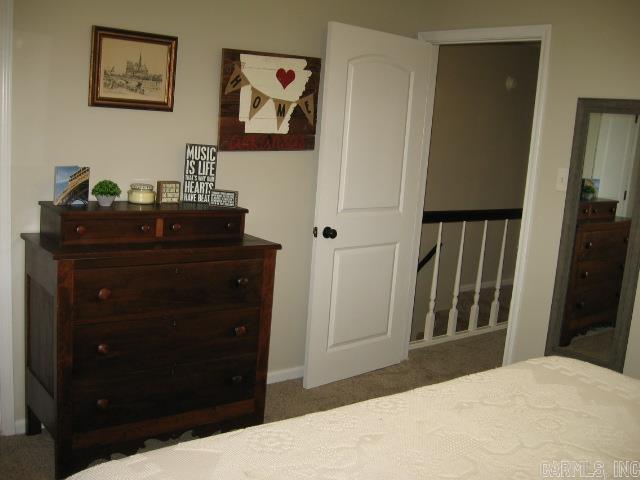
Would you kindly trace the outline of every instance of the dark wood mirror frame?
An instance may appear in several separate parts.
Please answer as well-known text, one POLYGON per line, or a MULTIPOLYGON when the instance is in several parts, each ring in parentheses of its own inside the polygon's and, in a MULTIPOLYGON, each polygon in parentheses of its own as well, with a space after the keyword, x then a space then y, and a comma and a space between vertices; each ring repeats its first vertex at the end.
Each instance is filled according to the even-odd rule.
MULTIPOLYGON (((590 362, 621 372, 624 366, 629 332, 640 268, 640 195, 635 196, 629 238, 629 243, 625 265, 612 347, 612 354, 606 362, 559 346, 571 265, 572 254, 575 238, 588 129, 590 113, 604 113, 640 115, 640 100, 578 98, 577 107, 561 235, 558 260, 545 354, 567 356, 590 362)), ((632 180, 634 188, 640 191, 640 172, 632 180)))

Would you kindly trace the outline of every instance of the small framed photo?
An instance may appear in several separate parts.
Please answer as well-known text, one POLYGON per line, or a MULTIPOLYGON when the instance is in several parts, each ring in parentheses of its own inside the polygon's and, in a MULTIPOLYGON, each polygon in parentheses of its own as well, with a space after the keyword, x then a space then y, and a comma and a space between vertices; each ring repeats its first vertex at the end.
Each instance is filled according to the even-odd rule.
POLYGON ((220 190, 216 189, 211 192, 210 205, 214 206, 229 207, 237 207, 238 201, 238 191, 220 190))
POLYGON ((179 181, 157 181, 157 189, 156 202, 159 204, 176 203, 180 203, 180 187, 181 185, 179 181))
POLYGON ((89 89, 89 105, 93 106, 173 111, 174 89, 178 38, 176 37, 97 26, 93 26, 91 63, 89 89))

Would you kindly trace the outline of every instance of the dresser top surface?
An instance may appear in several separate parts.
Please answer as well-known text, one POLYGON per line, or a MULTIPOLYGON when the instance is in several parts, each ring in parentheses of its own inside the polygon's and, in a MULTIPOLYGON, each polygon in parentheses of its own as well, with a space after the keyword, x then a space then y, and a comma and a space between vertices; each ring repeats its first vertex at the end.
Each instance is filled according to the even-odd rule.
POLYGON ((240 239, 226 239, 204 240, 164 243, 134 243, 94 245, 63 245, 47 236, 39 233, 22 233, 21 238, 25 241, 47 251, 52 254, 55 260, 110 257, 146 254, 182 254, 203 251, 244 249, 263 250, 273 249, 278 250, 282 248, 280 244, 246 234, 240 239))
POLYGON ((146 205, 134 204, 124 201, 115 201, 111 207, 100 207, 97 202, 90 202, 86 205, 80 206, 73 206, 69 205, 57 206, 50 201, 39 201, 40 208, 45 208, 53 211, 60 215, 66 216, 103 215, 133 214, 138 212, 151 214, 162 213, 181 213, 179 214, 205 212, 209 213, 218 212, 222 214, 229 213, 248 213, 247 209, 240 207, 224 207, 212 206, 207 204, 187 203, 183 202, 172 204, 150 204, 146 205))

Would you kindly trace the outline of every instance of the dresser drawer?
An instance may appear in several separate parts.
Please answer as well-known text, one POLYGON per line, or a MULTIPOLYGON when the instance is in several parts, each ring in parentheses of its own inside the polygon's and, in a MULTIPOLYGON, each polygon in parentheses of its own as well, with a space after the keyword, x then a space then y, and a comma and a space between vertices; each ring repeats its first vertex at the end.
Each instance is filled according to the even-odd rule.
POLYGON ((605 282, 611 285, 621 283, 625 262, 625 257, 617 259, 593 260, 579 261, 574 272, 574 277, 573 282, 575 286, 580 287, 599 284, 605 282))
POLYGON ((256 259, 221 261, 90 269, 77 271, 74 292, 75 321, 79 323, 119 316, 121 320, 127 319, 126 315, 159 312, 168 313, 189 308, 213 308, 220 309, 233 308, 238 305, 249 306, 257 306, 260 302, 262 279, 262 260, 256 259))
POLYGON ((77 325, 74 331, 73 373, 78 376, 111 377, 144 370, 184 363, 191 363, 257 352, 257 345, 260 311, 256 308, 230 311, 203 311, 160 316, 121 322, 110 322, 77 325))
POLYGON ((244 356, 228 359, 224 362, 190 364, 155 370, 151 372, 131 375, 107 381, 77 380, 72 383, 72 424, 74 432, 83 432, 99 428, 165 416, 202 408, 231 403, 252 398, 254 393, 256 356, 244 356))
POLYGON ((66 219, 62 221, 61 230, 61 239, 64 244, 98 243, 110 243, 117 239, 118 241, 137 242, 151 241, 155 240, 156 230, 155 219, 143 217, 141 218, 121 218, 116 221, 109 221, 105 219, 66 219))
POLYGON ((578 220, 613 220, 615 217, 617 205, 618 201, 593 201, 591 202, 581 202, 578 212, 578 220))
POLYGON ((580 232, 576 239, 577 259, 582 260, 611 259, 621 259, 625 257, 628 243, 628 228, 617 228, 611 229, 580 232))
POLYGON ((617 309, 620 294, 619 285, 612 285, 604 284, 599 288, 577 288, 569 294, 567 302, 567 317, 572 318, 576 318, 590 315, 599 312, 611 309, 617 309))
POLYGON ((179 216, 168 216, 164 218, 164 225, 163 238, 166 240, 188 240, 218 238, 238 238, 242 237, 244 229, 244 215, 236 214, 231 214, 224 216, 219 215, 213 216, 201 216, 197 217, 179 216))

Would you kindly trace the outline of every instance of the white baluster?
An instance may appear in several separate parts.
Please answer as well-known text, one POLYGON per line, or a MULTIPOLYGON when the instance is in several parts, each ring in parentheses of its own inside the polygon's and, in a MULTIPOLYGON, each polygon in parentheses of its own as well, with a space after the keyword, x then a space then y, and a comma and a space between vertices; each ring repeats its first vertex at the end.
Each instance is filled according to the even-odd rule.
POLYGON ((487 226, 488 222, 485 219, 481 247, 476 279, 473 304, 470 311, 468 331, 476 330, 479 313, 479 302, 481 286, 483 266, 484 261, 486 238, 487 226))
POLYGON ((507 231, 508 229, 508 218, 505 221, 502 239, 501 249, 498 268, 496 281, 496 285, 494 294, 494 298, 491 304, 489 323, 490 327, 497 325, 497 322, 500 304, 499 299, 501 286, 503 265, 505 248, 507 231))
POLYGON ((425 319, 424 340, 431 340, 433 337, 435 318, 435 304, 437 289, 440 256, 441 242, 443 224, 441 221, 439 224, 435 255, 433 272, 431 286, 429 306, 429 309, 425 319))
POLYGON ((452 301, 452 307, 449 312, 447 334, 449 337, 455 333, 456 329, 458 314, 457 306, 458 300, 459 290, 464 244, 466 226, 466 222, 463 221, 462 226, 456 273, 452 301))

